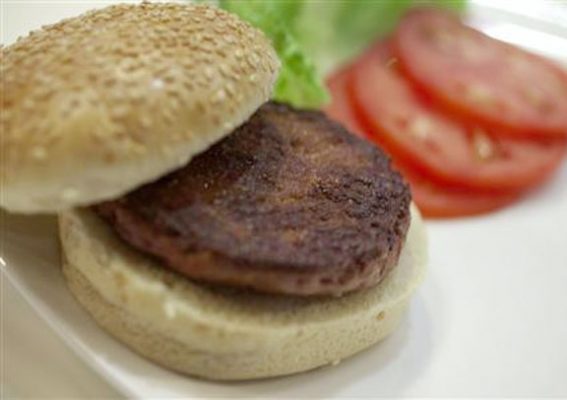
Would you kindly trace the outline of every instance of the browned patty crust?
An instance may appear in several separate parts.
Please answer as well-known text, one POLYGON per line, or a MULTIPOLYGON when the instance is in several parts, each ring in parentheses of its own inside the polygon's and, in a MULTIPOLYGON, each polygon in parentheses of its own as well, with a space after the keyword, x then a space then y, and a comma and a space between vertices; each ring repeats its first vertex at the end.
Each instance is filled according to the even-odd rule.
POLYGON ((377 284, 397 262, 409 224, 410 193, 407 185, 398 173, 392 170, 387 156, 374 146, 354 136, 319 112, 297 110, 282 104, 266 103, 244 124, 225 139, 194 159, 186 166, 117 200, 103 203, 94 207, 98 214, 112 226, 120 237, 142 252, 155 256, 165 265, 192 279, 250 288, 267 292, 299 295, 338 294, 377 284))

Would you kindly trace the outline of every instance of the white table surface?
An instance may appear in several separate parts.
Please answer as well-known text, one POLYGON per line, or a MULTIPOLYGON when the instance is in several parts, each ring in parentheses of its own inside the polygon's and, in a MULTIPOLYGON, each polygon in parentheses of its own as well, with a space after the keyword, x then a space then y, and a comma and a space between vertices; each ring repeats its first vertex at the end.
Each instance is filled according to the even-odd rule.
POLYGON ((123 398, 118 392, 83 363, 63 341, 35 312, 10 283, 2 276, 2 349, 3 367, 1 371, 2 393, 5 399, 26 398, 74 399, 85 398, 123 398))
MULTIPOLYGON (((0 380, 2 387, 2 398, 27 398, 32 399, 47 398, 56 399, 109 398, 122 398, 122 395, 89 368, 37 314, 2 274, 1 349, 2 366, 0 380)), ((0 43, 6 44, 15 41, 17 37, 48 23, 53 23, 61 18, 73 16, 91 8, 101 2, 77 1, 36 1, 0 0, 0 43)))

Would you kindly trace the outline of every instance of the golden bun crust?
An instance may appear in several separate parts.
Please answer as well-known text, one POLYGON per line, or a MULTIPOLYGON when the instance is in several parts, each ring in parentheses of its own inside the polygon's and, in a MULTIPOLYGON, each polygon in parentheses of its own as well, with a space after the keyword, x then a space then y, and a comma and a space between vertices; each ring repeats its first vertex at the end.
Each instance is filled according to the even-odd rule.
POLYGON ((269 99, 280 63, 267 38, 259 31, 232 15, 218 9, 202 5, 143 3, 136 5, 117 5, 95 10, 41 29, 1 50, 2 114, 0 118, 2 158, 2 188, 1 205, 9 210, 24 213, 53 212, 117 197, 188 162, 193 155, 205 150, 247 119, 259 106, 269 99))
POLYGON ((102 327, 139 354, 168 368, 187 374, 218 380, 242 380, 290 374, 334 363, 360 351, 383 339, 395 329, 403 315, 411 295, 424 276, 427 255, 424 227, 417 210, 413 208, 410 230, 398 265, 382 283, 375 287, 340 297, 310 298, 261 294, 195 283, 160 266, 120 241, 106 225, 88 210, 72 210, 60 215, 60 232, 65 258, 63 271, 72 293, 102 327))

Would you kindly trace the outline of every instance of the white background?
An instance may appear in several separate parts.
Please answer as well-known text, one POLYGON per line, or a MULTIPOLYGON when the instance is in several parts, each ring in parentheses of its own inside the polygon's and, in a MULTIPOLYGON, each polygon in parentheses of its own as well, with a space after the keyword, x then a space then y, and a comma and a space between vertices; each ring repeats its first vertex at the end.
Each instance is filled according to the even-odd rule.
MULTIPOLYGON (((398 331, 382 344, 335 367, 287 378, 235 385, 212 384, 180 377, 148 364, 84 321, 80 310, 70 305, 68 314, 56 316, 58 309, 41 312, 60 328, 81 321, 79 328, 71 331, 78 341, 88 336, 92 353, 109 355, 104 361, 115 366, 107 369, 123 392, 131 394, 182 394, 199 396, 357 397, 362 396, 526 396, 531 397, 554 396, 567 397, 567 168, 566 164, 549 184, 523 201, 501 212, 478 218, 429 223, 431 258, 429 277, 413 301, 409 316, 398 331), (137 377, 119 372, 134 365, 137 377), (141 388, 135 378, 156 383, 141 388)), ((102 364, 75 343, 73 352, 21 298, 2 273, 2 377, 4 394, 16 396, 67 398, 114 397, 119 393, 88 367, 83 360, 100 369, 102 364)), ((514 16, 504 11, 475 8, 476 22, 491 34, 513 41, 550 56, 567 57, 567 31, 558 12, 549 14, 541 3, 513 2, 529 8, 529 18, 514 16)), ((93 3, 3 1, 2 6, 2 43, 9 43, 29 30, 89 8, 93 3)), ((69 296, 41 302, 33 295, 51 291, 33 281, 33 275, 13 272, 30 266, 9 264, 5 268, 38 308, 59 302, 72 302, 69 296)), ((2 254, 6 260, 21 259, 10 254, 2 254)))

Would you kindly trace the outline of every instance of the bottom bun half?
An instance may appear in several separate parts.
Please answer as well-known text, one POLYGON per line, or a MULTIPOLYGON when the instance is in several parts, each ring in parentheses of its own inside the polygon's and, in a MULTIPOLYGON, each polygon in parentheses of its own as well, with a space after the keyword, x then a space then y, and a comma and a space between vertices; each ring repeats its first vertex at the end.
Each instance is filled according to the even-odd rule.
POLYGON ((427 258, 425 230, 417 210, 412 207, 412 222, 397 266, 379 286, 338 297, 310 298, 261 294, 193 282, 161 266, 155 261, 128 247, 93 212, 83 209, 66 212, 60 215, 60 232, 64 255, 63 272, 72 293, 100 326, 139 354, 166 367, 186 374, 218 380, 242 380, 290 374, 337 362, 362 350, 383 339, 397 327, 407 307, 410 296, 423 278, 427 258))

